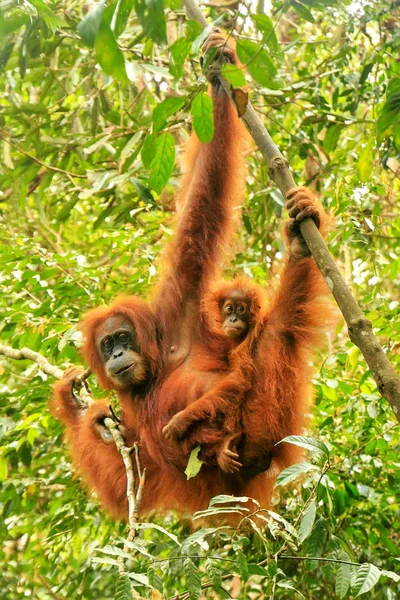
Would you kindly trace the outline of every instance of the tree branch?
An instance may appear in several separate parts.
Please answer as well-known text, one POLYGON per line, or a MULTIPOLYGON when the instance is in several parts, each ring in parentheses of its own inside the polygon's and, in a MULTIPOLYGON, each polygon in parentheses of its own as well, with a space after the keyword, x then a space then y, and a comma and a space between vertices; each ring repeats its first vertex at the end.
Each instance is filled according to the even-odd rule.
MULTIPOLYGON (((126 492, 128 500, 128 533, 123 550, 126 554, 130 548, 129 544, 134 538, 136 534, 138 520, 146 473, 144 468, 142 472, 139 460, 137 443, 132 449, 127 446, 118 428, 118 423, 113 419, 109 417, 104 419, 104 423, 110 432, 116 445, 118 451, 121 455, 126 470, 127 480, 127 488, 126 492), (135 494, 135 477, 132 458, 132 450, 135 454, 135 458, 138 472, 139 484, 135 494)), ((63 376, 63 370, 49 363, 45 357, 39 353, 26 348, 18 350, 4 344, 0 344, 0 354, 12 359, 17 360, 28 359, 38 364, 41 371, 60 380, 63 376)), ((95 402, 85 381, 92 372, 88 369, 75 379, 74 386, 79 389, 79 396, 83 406, 88 406, 95 402)), ((125 574, 125 559, 121 556, 118 560, 118 567, 120 575, 125 574)), ((133 598, 139 598, 139 596, 133 592, 133 598)))
MULTIPOLYGON (((366 319, 339 271, 330 253, 326 244, 312 219, 306 219, 300 223, 300 229, 309 249, 315 260, 344 317, 348 327, 350 339, 361 351, 376 382, 379 392, 390 404, 398 420, 400 421, 400 380, 391 365, 377 338, 373 333, 371 322, 366 319)), ((249 101, 242 119, 267 163, 270 177, 276 184, 284 196, 295 184, 288 162, 281 153, 257 115, 249 101)), ((198 21, 204 28, 210 26, 194 0, 182 0, 189 18, 198 21)), ((221 77, 221 82, 225 90, 231 99, 231 91, 229 83, 221 77)))

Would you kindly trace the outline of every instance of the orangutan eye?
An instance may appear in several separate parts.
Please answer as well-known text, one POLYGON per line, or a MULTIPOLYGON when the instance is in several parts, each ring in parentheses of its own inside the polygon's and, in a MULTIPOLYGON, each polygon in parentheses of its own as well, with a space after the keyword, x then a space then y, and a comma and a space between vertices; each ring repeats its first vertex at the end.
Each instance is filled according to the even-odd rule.
POLYGON ((245 309, 244 308, 243 306, 239 305, 237 308, 237 313, 239 314, 243 314, 245 309))
POLYGON ((103 340, 102 344, 105 350, 111 350, 113 346, 113 342, 112 342, 111 338, 107 338, 103 340))
POLYGON ((119 336, 119 341, 122 343, 126 343, 128 341, 128 337, 126 333, 121 333, 119 336))
POLYGON ((231 305, 227 305, 225 308, 225 312, 228 316, 229 315, 231 314, 233 310, 233 306, 231 305))

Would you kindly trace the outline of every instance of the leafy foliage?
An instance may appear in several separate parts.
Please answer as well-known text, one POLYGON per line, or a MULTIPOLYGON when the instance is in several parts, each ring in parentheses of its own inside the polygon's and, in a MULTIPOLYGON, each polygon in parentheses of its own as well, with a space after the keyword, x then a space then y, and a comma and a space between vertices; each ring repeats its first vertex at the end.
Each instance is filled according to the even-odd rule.
MULTIPOLYGON (((184 20, 176 0, 123 0, 95 3, 34 0, 2 3, 0 11, 0 130, 1 342, 19 349, 27 345, 61 368, 80 363, 77 323, 87 308, 109 301, 122 290, 146 297, 158 272, 156 258, 170 237, 173 218, 172 196, 177 186, 178 162, 191 123, 204 142, 212 138, 212 113, 197 55, 203 38, 199 24, 184 20)), ((126 543, 124 525, 111 522, 72 474, 61 429, 48 410, 52 381, 33 363, 0 357, 0 468, 1 596, 7 600, 22 598, 130 598, 132 586, 143 598, 162 598, 186 593, 186 597, 272 597, 282 600, 296 596, 319 599, 366 597, 395 600, 399 582, 399 434, 391 410, 379 394, 362 358, 340 325, 323 356, 316 376, 314 417, 307 437, 289 439, 309 453, 308 461, 284 471, 278 480, 281 504, 265 512, 247 498, 218 497, 194 522, 200 529, 193 533, 188 523, 171 515, 140 524, 135 540, 126 543), (227 527, 222 519, 234 515, 242 524, 237 528, 227 527), (117 574, 122 559, 127 575, 117 574), (203 516, 211 516, 211 524, 203 525, 203 516)), ((224 67, 224 74, 234 87, 243 87, 246 80, 252 102, 291 165, 297 182, 313 187, 336 218, 328 245, 394 364, 399 365, 399 259, 400 87, 398 7, 390 1, 355 2, 273 0, 269 16, 260 7, 250 19, 244 3, 224 18, 218 7, 203 7, 207 15, 241 31, 239 49, 244 68, 224 67)), ((226 274, 243 272, 266 285, 273 284, 282 259, 283 245, 280 234, 283 200, 268 178, 266 165, 255 150, 250 153, 243 221, 226 274)), ((103 394, 92 381, 96 396, 103 394)))

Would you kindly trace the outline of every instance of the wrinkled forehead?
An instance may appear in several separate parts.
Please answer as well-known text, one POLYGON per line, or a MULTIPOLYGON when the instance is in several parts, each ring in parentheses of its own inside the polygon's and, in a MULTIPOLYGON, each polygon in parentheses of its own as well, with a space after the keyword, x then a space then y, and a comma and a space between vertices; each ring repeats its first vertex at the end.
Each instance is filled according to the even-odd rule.
POLYGON ((248 298, 244 293, 242 290, 234 289, 229 292, 226 296, 224 303, 230 301, 239 301, 248 302, 248 298))
POLYGON ((103 322, 97 329, 97 338, 103 338, 104 336, 111 335, 117 330, 121 331, 121 330, 129 332, 133 334, 135 330, 133 324, 126 316, 117 314, 110 317, 103 322))

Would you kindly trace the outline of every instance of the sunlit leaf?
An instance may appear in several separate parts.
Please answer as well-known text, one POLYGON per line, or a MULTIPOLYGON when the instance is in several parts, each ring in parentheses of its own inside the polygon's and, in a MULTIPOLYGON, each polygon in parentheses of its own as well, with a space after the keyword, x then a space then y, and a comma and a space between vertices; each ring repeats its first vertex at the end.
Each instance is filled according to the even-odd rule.
POLYGON ((213 107, 212 99, 205 92, 199 92, 192 101, 191 109, 191 113, 193 120, 193 127, 201 142, 206 143, 210 142, 212 140, 214 132, 213 107))

